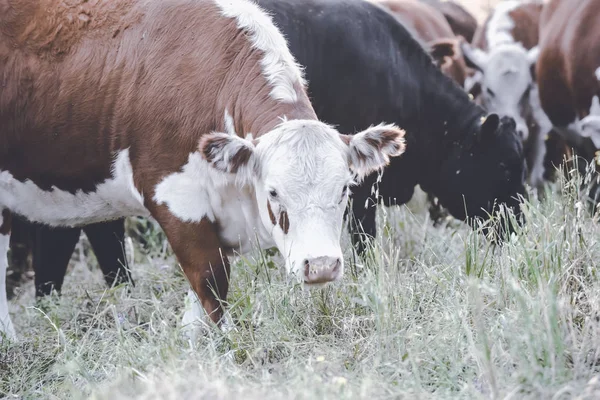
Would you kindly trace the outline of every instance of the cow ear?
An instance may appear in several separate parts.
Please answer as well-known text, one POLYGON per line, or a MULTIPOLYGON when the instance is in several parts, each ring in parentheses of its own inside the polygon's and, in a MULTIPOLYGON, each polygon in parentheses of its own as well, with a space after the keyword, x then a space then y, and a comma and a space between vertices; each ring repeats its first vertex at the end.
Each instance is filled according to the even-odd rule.
POLYGON ((214 132, 201 137, 199 144, 199 150, 203 158, 215 169, 221 172, 233 174, 241 181, 246 183, 251 181, 255 175, 257 167, 257 161, 255 153, 255 146, 250 140, 244 139, 232 134, 218 132, 214 132))
POLYGON ((487 64, 489 58, 487 53, 480 49, 472 47, 469 43, 463 41, 460 45, 466 63, 468 67, 483 71, 487 64))
POLYGON ((406 147, 404 137, 405 131, 392 124, 380 124, 369 128, 352 136, 346 135, 340 135, 342 140, 349 146, 349 161, 351 170, 358 175, 358 179, 362 179, 374 171, 384 168, 389 162, 391 157, 399 156, 404 152, 406 147))
POLYGON ((480 134, 481 138, 487 138, 491 137, 495 135, 499 127, 500 123, 500 118, 497 113, 490 114, 482 120, 480 128, 480 134))

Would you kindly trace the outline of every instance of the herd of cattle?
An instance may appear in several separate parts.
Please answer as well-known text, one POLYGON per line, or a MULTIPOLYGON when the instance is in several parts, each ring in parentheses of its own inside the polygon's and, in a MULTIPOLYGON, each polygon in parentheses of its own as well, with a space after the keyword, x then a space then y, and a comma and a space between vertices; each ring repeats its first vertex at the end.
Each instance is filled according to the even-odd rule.
POLYGON ((131 281, 123 250, 125 216, 153 217, 162 228, 194 291, 187 295, 199 301, 183 316, 186 323, 205 311, 215 323, 221 320, 229 281, 228 253, 248 250, 253 244, 280 249, 289 272, 311 287, 340 279, 344 269, 340 238, 348 198, 352 198, 349 214, 353 242, 362 253, 369 238, 375 236, 375 205, 402 205, 410 200, 417 184, 458 220, 485 219, 502 204, 519 216, 526 182, 537 188, 552 177, 553 166, 576 155, 591 164, 600 145, 600 28, 600 1, 552 0, 546 4, 501 1, 482 26, 458 4, 433 0, 196 0, 87 2, 75 0, 0 0, 0 253, 0 332, 15 338, 6 295, 7 252, 10 245, 13 264, 20 264, 31 252, 38 297, 59 289, 82 228, 88 237, 108 283, 131 281))

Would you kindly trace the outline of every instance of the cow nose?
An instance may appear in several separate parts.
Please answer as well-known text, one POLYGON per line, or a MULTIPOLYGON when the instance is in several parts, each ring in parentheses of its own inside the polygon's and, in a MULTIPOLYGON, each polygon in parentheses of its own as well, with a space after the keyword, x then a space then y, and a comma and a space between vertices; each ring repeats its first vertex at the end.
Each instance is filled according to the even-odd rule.
POLYGON ((526 141, 528 137, 528 129, 525 125, 521 124, 520 123, 517 127, 517 132, 522 141, 526 141))
POLYGON ((341 259, 333 257, 316 257, 318 258, 306 259, 304 261, 304 282, 307 284, 319 284, 334 281, 340 277, 341 269, 341 259))

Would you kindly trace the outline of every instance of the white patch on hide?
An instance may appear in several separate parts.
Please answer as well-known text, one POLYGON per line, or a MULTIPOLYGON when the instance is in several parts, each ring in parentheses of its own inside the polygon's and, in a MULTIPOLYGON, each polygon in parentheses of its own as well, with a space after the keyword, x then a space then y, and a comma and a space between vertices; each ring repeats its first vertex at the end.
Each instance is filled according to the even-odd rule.
POLYGON ((15 213, 23 215, 30 220, 56 226, 71 226, 82 225, 116 219, 128 216, 148 216, 149 212, 144 206, 143 198, 134 185, 132 168, 129 157, 129 150, 125 149, 117 153, 112 170, 112 177, 97 186, 94 192, 85 193, 79 190, 75 194, 55 188, 49 191, 42 190, 30 180, 23 182, 16 180, 9 171, 0 171, 0 206, 7 208, 15 213))
POLYGON ((295 86, 305 86, 305 84, 301 70, 288 48, 286 40, 267 14, 255 3, 245 0, 214 0, 225 17, 236 19, 238 28, 247 32, 253 47, 264 53, 261 62, 263 74, 271 86, 271 97, 282 102, 293 103, 297 101, 297 95, 295 86))
MULTIPOLYGON (((7 254, 9 247, 10 235, 0 235, 0 332, 6 335, 9 340, 16 340, 16 335, 15 330, 10 317, 9 312, 7 296, 6 280, 6 276, 8 265, 7 254)), ((2 225, 3 219, 0 215, 0 225, 2 225)), ((0 336, 0 342, 2 342, 2 336, 0 336)))
POLYGON ((515 23, 511 18, 510 13, 521 4, 519 1, 511 0, 501 2, 494 8, 492 17, 489 20, 486 32, 486 38, 488 46, 488 50, 500 44, 508 42, 515 42, 511 32, 515 25, 515 23))
POLYGON ((211 185, 211 176, 217 175, 206 163, 198 152, 194 152, 189 155, 188 161, 183 167, 181 172, 175 172, 166 176, 162 180, 156 187, 153 199, 158 204, 164 204, 168 207, 170 212, 182 221, 187 222, 199 222, 205 218, 214 221, 215 217, 210 208, 210 201, 208 191, 211 185))
POLYGON ((201 156, 199 152, 194 152, 189 155, 188 160, 180 172, 175 172, 165 177, 156 187, 153 199, 158 204, 165 204, 171 213, 184 222, 199 222, 206 217, 213 222, 217 222, 220 229, 219 235, 223 245, 237 249, 242 252, 247 251, 257 237, 261 242, 261 246, 271 247, 273 242, 261 221, 253 187, 251 185, 241 186, 235 184, 235 176, 229 176, 214 169, 201 156))
POLYGON ((589 115, 581 120, 580 125, 581 135, 584 137, 588 137, 593 141, 595 148, 600 148, 600 101, 599 96, 594 96, 592 99, 592 104, 590 108, 589 115))

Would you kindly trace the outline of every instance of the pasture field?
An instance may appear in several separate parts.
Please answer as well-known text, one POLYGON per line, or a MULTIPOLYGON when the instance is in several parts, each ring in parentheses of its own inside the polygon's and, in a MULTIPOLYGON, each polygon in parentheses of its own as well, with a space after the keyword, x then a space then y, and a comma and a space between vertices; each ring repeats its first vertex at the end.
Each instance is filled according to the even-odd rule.
MULTIPOLYGON (((0 393, 8 398, 187 399, 440 398, 474 398, 589 399, 600 397, 600 283, 597 269, 600 258, 600 224, 589 216, 577 194, 578 178, 550 187, 543 203, 534 196, 524 206, 528 223, 504 247, 496 247, 461 223, 451 221, 445 227, 433 228, 421 196, 407 206, 382 209, 377 216, 381 234, 365 264, 348 265, 343 281, 323 290, 307 291, 287 281, 276 256, 253 254, 234 263, 232 285, 228 299, 235 328, 225 333, 214 329, 191 344, 178 327, 187 283, 167 247, 159 241, 148 253, 130 244, 129 249, 136 286, 129 292, 123 287, 107 289, 84 240, 77 251, 61 297, 35 305, 32 285, 26 286, 11 307, 20 340, 18 344, 0 347, 0 393)), ((353 256, 348 250, 345 258, 350 264, 353 256)))
MULTIPOLYGON (((590 217, 578 191, 583 179, 574 174, 549 187, 542 202, 533 193, 523 208, 527 222, 503 247, 494 246, 479 232, 451 219, 440 227, 433 227, 421 193, 407 206, 379 209, 378 224, 380 234, 366 261, 356 263, 344 232, 346 270, 343 280, 322 290, 306 291, 286 278, 278 256, 257 251, 234 260, 228 302, 234 326, 229 332, 212 329, 196 341, 188 341, 179 325, 188 284, 159 231, 148 237, 151 247, 145 250, 132 242, 126 243, 136 287, 106 288, 85 236, 76 249, 61 297, 35 303, 33 281, 23 286, 10 308, 20 342, 0 345, 0 398, 45 399, 89 398, 96 399, 384 399, 600 399, 600 224, 597 217, 590 217)), ((492 0, 461 0, 481 21, 492 0)))

